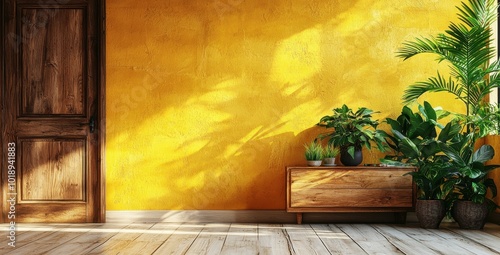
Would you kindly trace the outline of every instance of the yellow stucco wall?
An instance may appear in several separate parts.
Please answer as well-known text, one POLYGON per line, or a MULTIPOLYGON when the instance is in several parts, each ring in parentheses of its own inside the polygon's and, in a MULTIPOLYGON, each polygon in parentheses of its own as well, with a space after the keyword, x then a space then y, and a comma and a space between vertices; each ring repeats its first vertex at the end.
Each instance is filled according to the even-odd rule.
MULTIPOLYGON (((494 159, 487 163, 492 164, 500 165, 500 136, 496 135, 498 136, 490 136, 486 137, 485 142, 493 146, 495 150, 495 155, 494 159)), ((500 191, 500 169, 495 169, 497 170, 492 171, 489 176, 490 178, 494 179, 496 185, 498 190, 500 191)), ((496 205, 500 205, 500 193, 498 193, 496 197, 493 200, 498 204, 496 205)), ((500 213, 500 209, 499 209, 495 212, 500 213)))
MULTIPOLYGON (((375 116, 380 119, 398 116, 402 106, 400 98, 406 86, 434 74, 437 66, 431 57, 419 57, 404 63, 394 53, 403 41, 419 35, 432 35, 445 30, 450 20, 456 20, 455 7, 460 1, 421 0, 350 0, 275 0, 107 0, 107 170, 107 210, 205 209, 285 209, 285 166, 303 164, 303 145, 323 130, 313 127, 319 118, 345 103, 354 108, 364 106, 383 112, 375 116)), ((460 106, 444 94, 425 97, 435 106, 441 105, 450 110, 461 110, 460 106)), ((377 161, 379 154, 365 153, 365 164, 377 161)))

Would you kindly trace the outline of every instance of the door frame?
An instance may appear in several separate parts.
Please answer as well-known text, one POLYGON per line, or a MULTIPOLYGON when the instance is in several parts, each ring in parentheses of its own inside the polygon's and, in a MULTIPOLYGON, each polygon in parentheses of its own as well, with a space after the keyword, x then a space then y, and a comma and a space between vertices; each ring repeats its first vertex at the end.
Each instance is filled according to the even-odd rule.
MULTIPOLYGON (((97 117, 98 144, 97 173, 98 178, 95 193, 95 203, 94 208, 96 217, 95 220, 96 223, 104 223, 106 220, 106 201, 105 197, 106 191, 105 187, 106 181, 105 177, 106 173, 106 164, 105 160, 106 152, 106 96, 106 69, 105 60, 106 52, 105 48, 106 44, 106 16, 106 0, 96 0, 97 8, 97 40, 98 44, 96 69, 98 77, 97 78, 98 82, 97 97, 98 102, 97 117)), ((5 77, 5 48, 8 38, 5 34, 5 22, 6 18, 4 0, 0 5, 0 47, 1 51, 0 60, 0 103, 1 119, 0 125, 2 129, 2 133, 5 132, 5 77)), ((4 171, 7 171, 7 145, 5 140, 0 141, 0 153, 1 157, 0 170, 0 183, 4 183, 2 179, 4 175, 4 171)), ((6 213, 10 207, 5 200, 0 205, 2 211, 0 214, 0 223, 10 222, 6 213)), ((0 197, 4 198, 6 187, 0 186, 0 197)), ((47 4, 54 1, 47 0, 47 4)), ((41 3, 45 2, 42 0, 41 3)))

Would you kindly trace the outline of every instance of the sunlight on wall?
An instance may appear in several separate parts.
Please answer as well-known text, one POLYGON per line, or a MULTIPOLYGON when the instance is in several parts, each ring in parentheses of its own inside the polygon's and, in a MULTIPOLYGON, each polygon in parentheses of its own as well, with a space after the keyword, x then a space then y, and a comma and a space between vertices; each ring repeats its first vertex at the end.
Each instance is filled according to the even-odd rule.
MULTIPOLYGON (((320 118, 345 103, 354 108, 365 106, 382 112, 376 118, 395 117, 402 111, 401 97, 406 86, 434 74, 437 66, 432 58, 422 57, 403 62, 395 57, 395 52, 402 42, 419 35, 435 34, 446 28, 449 20, 455 19, 455 6, 461 1, 413 0, 392 1, 386 0, 319 0, 235 1, 130 0, 107 2, 107 181, 107 210, 220 209, 285 209, 285 166, 304 165, 303 145, 325 130, 314 126, 320 118)), ((462 106, 442 101, 443 95, 431 95, 425 99, 460 112, 462 106)), ((376 162, 382 155, 376 152, 365 156, 365 162, 376 162)))
POLYGON ((292 84, 286 91, 287 95, 291 94, 295 91, 297 91, 297 87, 293 85, 304 81, 313 77, 320 72, 322 67, 321 48, 321 31, 317 28, 312 28, 300 32, 278 43, 278 46, 275 51, 271 74, 275 81, 284 86, 292 84))

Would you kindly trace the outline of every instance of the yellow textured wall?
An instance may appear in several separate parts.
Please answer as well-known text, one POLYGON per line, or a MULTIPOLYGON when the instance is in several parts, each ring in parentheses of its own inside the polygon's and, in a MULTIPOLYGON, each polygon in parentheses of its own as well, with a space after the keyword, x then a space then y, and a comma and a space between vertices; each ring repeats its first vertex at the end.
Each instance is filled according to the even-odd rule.
MULTIPOLYGON (((492 164, 500 165, 500 136, 496 135, 498 136, 490 136, 486 137, 485 142, 493 146, 495 150, 495 155, 494 159, 487 163, 492 164)), ((495 169, 497 170, 492 171, 489 176, 490 178, 494 179, 496 185, 498 190, 500 191, 500 173, 500 169, 495 169)), ((495 198, 494 197, 494 201, 498 204, 496 205, 500 205, 500 192, 499 192, 495 198)), ((500 209, 499 209, 495 212, 500 213, 500 209)))
MULTIPOLYGON (((431 57, 419 57, 404 63, 394 53, 403 41, 419 35, 432 35, 445 29, 449 20, 455 20, 455 6, 461 1, 420 0, 314 0, 107 0, 107 202, 107 210, 201 209, 285 209, 284 166, 304 164, 303 145, 324 130, 313 127, 319 118, 345 103, 354 108, 365 106, 382 112, 377 118, 396 117, 402 106, 400 98, 406 86, 434 74, 437 66, 431 57)), ((460 110, 456 103, 441 94, 425 98, 436 106, 441 105, 452 110, 460 110)), ((365 163, 376 162, 380 155, 365 153, 365 163)))

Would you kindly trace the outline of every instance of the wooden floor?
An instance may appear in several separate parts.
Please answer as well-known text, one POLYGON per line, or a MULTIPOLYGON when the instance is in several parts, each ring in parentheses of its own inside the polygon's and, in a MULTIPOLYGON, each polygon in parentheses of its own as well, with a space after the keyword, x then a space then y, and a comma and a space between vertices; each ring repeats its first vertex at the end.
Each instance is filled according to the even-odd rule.
MULTIPOLYGON (((440 230, 424 230, 415 225, 367 224, 305 224, 301 225, 243 224, 224 224, 160 223, 131 223, 81 224, 25 224, 19 223, 17 228, 16 247, 12 248, 7 245, 8 240, 5 234, 1 234, 0 254, 54 254, 58 255, 77 254, 193 254, 228 254, 233 255, 256 254, 295 254, 299 255, 318 254, 413 254, 421 255, 438 254, 500 254, 500 225, 488 224, 483 231, 460 230, 454 223, 444 223, 440 230)), ((2 229, 6 230, 9 226, 2 223, 2 229)))

